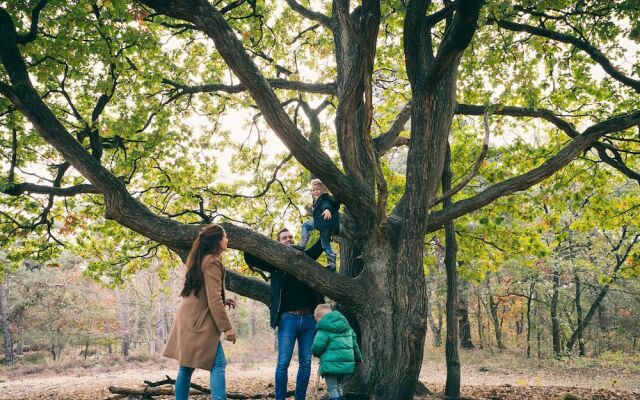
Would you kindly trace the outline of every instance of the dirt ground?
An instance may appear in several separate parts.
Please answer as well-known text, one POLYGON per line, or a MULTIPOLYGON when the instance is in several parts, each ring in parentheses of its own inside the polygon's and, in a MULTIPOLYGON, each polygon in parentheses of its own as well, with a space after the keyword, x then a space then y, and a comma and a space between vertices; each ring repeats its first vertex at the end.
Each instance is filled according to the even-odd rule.
MULTIPOLYGON (((565 369, 532 371, 515 368, 511 371, 498 370, 492 366, 482 367, 475 366, 463 367, 462 376, 463 396, 476 399, 503 400, 519 399, 596 400, 618 399, 623 400, 640 400, 640 374, 620 371, 590 371, 565 369)), ((175 379, 176 367, 171 361, 159 363, 149 363, 128 368, 120 367, 107 371, 96 368, 72 370, 59 373, 44 370, 36 374, 22 375, 15 373, 0 377, 0 400, 39 399, 59 400, 66 399, 107 399, 111 395, 107 388, 112 385, 131 387, 142 386, 144 380, 157 381, 164 379, 167 374, 175 379)), ((273 380, 274 362, 256 363, 230 363, 227 370, 227 390, 245 394, 268 393, 274 391, 270 385, 273 380)), ((446 377, 444 364, 426 361, 422 369, 421 379, 433 392, 442 392, 446 377)), ((194 375, 194 382, 208 386, 208 374, 204 371, 197 371, 194 375)), ((312 398, 316 380, 314 363, 308 398, 312 398)), ((295 381, 294 368, 290 368, 290 382, 295 381)))

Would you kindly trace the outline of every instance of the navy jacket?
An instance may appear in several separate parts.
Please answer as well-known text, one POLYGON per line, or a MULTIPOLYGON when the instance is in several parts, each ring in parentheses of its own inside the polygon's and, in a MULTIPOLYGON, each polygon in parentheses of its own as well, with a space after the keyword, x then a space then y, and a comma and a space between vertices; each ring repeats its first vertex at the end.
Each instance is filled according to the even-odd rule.
POLYGON ((314 229, 318 230, 331 229, 336 232, 339 230, 340 222, 340 217, 339 212, 340 204, 331 198, 327 193, 322 193, 313 204, 313 209, 312 213, 313 215, 314 229), (326 221, 321 214, 328 209, 329 209, 333 217, 326 221))
MULTIPOLYGON (((271 277, 270 281, 271 293, 270 318, 270 326, 275 329, 278 325, 284 280, 287 273, 279 269, 265 261, 248 253, 244 253, 244 257, 245 261, 248 265, 270 273, 271 277)), ((305 250, 305 254, 314 260, 318 258, 323 252, 320 240, 318 240, 309 249, 305 250)), ((314 301, 314 307, 325 302, 322 294, 315 292, 314 301)))

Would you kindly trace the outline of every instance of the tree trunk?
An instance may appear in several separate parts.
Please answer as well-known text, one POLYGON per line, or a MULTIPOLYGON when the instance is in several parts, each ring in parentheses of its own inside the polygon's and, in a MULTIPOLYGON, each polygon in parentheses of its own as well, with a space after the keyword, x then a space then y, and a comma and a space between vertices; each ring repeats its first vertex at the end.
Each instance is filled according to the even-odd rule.
POLYGON ((489 310, 492 322, 493 322, 495 335, 496 339, 496 344, 499 350, 505 348, 502 341, 502 321, 498 314, 499 300, 495 300, 492 290, 490 282, 490 276, 487 274, 488 301, 489 310))
MULTIPOLYGON (((583 316, 583 312, 581 302, 581 282, 580 278, 577 273, 574 274, 575 288, 575 304, 577 319, 577 325, 580 326, 582 325, 583 316)), ((585 356, 585 347, 583 337, 583 333, 581 330, 577 336, 579 347, 579 353, 580 357, 585 356)))
POLYGON ((567 342, 566 347, 568 351, 571 351, 579 337, 582 337, 585 327, 589 324, 595 313, 598 307, 598 306, 607 294, 610 286, 610 284, 605 284, 602 288, 595 299, 584 318, 578 325, 567 342))
POLYGON ((479 343, 479 347, 480 349, 484 349, 484 341, 485 343, 484 334, 481 304, 480 295, 476 294, 477 299, 476 304, 476 317, 478 333, 479 343))
POLYGON ((23 355, 24 348, 25 344, 24 342, 24 338, 20 336, 19 328, 24 326, 25 313, 20 311, 16 317, 15 324, 16 330, 12 330, 12 334, 13 334, 12 338, 16 341, 15 348, 15 355, 23 355))
POLYGON ((524 317, 522 313, 519 313, 519 320, 518 318, 515 322, 515 327, 516 335, 521 335, 524 331, 524 317))
POLYGON ((156 332, 156 346, 155 350, 157 354, 163 351, 166 340, 168 333, 165 329, 165 316, 167 312, 167 297, 163 294, 158 306, 159 310, 156 316, 155 322, 156 332))
POLYGON ((107 322, 107 324, 105 324, 105 335, 107 342, 107 347, 108 353, 110 356, 113 352, 113 347, 111 341, 110 326, 107 322))
POLYGON ((432 297, 429 302, 428 307, 428 314, 427 316, 428 320, 428 324, 433 334, 433 343, 434 347, 440 347, 442 343, 442 334, 441 336, 443 326, 442 321, 442 310, 439 302, 435 302, 436 304, 436 314, 437 319, 435 317, 431 306, 434 302, 432 297), (436 320, 438 321, 436 325, 436 320))
POLYGON ((554 264, 552 274, 552 294, 550 306, 552 329, 552 337, 553 351, 555 356, 558 357, 562 355, 561 336, 558 314, 559 295, 560 279, 560 271, 558 266, 554 264))
POLYGON ((130 345, 130 335, 129 318, 130 320, 129 311, 130 306, 129 299, 129 289, 125 285, 123 292, 118 289, 117 292, 120 305, 120 328, 121 350, 121 354, 125 357, 129 357, 130 345))
POLYGON ((14 359, 12 335, 9 317, 8 291, 8 287, 6 279, 0 283, 0 310, 2 314, 2 324, 4 336, 4 365, 11 365, 14 359))
POLYGON ((89 344, 89 340, 88 338, 85 342, 84 355, 84 359, 86 360, 88 356, 89 344))
POLYGON ((256 301, 252 299, 249 300, 250 306, 250 316, 251 330, 250 334, 252 343, 255 343, 256 334, 257 330, 256 307, 256 301))
POLYGON ((610 328, 610 322, 608 317, 606 308, 603 302, 601 302, 598 307, 598 324, 601 332, 608 332, 610 328))
POLYGON ((530 285, 529 294, 527 298, 526 314, 527 326, 527 349, 526 353, 528 358, 532 357, 531 356, 531 328, 532 324, 531 317, 531 310, 532 302, 534 297, 535 289, 535 280, 530 285))
POLYGON ((473 349, 474 345, 472 341, 471 326, 469 317, 468 292, 468 283, 463 278, 460 282, 458 306, 458 313, 460 346, 465 349, 473 349))
MULTIPOLYGON (((445 224, 445 264, 447 280, 447 291, 446 314, 447 331, 446 336, 445 352, 447 369, 447 375, 445 389, 445 396, 454 397, 460 397, 460 363, 458 351, 458 318, 457 311, 459 306, 458 301, 458 282, 457 259, 458 244, 455 235, 455 228, 454 221, 452 220, 445 224)), ((451 189, 452 174, 450 167, 450 149, 448 149, 444 167, 442 182, 442 188, 443 194, 451 189)), ((443 204, 445 208, 451 205, 451 198, 446 198, 443 204)))
POLYGON ((537 302, 535 305, 536 333, 537 349, 537 356, 540 360, 542 357, 542 326, 543 326, 540 320, 539 305, 537 302))
POLYGON ((361 334, 360 346, 365 359, 345 386, 346 392, 350 394, 367 394, 376 399, 412 399, 422 363, 426 323, 425 284, 422 266, 422 258, 423 248, 419 246, 405 247, 404 255, 377 238, 375 247, 368 243, 364 244, 364 259, 369 260, 365 273, 371 293, 376 293, 362 308, 353 310, 361 334), (404 270, 401 274, 394 274, 395 267, 404 270), (391 277, 398 280, 396 285, 389 284, 391 277), (414 251, 407 254, 407 248, 414 251), (414 256, 409 261, 408 256, 414 256), (392 298, 399 300, 391 302, 392 298), (413 268, 406 268, 407 264, 413 268))
MULTIPOLYGON (((588 311, 583 320, 579 322, 577 327, 570 338, 567 342, 566 347, 569 352, 571 351, 576 341, 582 337, 585 328, 591 321, 603 299, 607 294, 611 285, 618 277, 618 273, 620 269, 629 255, 633 246, 637 243, 640 238, 640 234, 637 234, 622 256, 616 254, 616 263, 613 269, 610 280, 602 286, 599 292, 588 311)), ((626 226, 623 230, 623 239, 626 231, 626 226)), ((619 244, 618 249, 622 243, 622 238, 619 244)))

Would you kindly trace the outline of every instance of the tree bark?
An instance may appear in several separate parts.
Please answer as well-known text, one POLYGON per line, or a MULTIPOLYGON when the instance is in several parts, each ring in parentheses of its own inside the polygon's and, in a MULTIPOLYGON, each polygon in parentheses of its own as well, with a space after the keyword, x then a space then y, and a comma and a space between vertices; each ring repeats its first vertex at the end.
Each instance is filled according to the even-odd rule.
POLYGON ((129 289, 125 286, 124 290, 117 289, 117 298, 120 305, 119 309, 120 313, 119 323, 120 325, 119 329, 119 333, 121 344, 121 354, 125 357, 129 357, 130 345, 130 333, 129 318, 130 320, 129 311, 130 306, 129 299, 129 289))
POLYGON ((537 352, 537 356, 540 360, 542 357, 542 329, 541 329, 543 325, 540 320, 539 305, 539 303, 535 303, 535 309, 536 331, 536 336, 537 352))
POLYGON ((555 265, 554 264, 552 272, 552 294, 550 306, 551 321, 552 327, 552 342, 554 355, 558 357, 562 355, 561 338, 561 333, 558 313, 560 278, 560 273, 559 266, 555 265))
POLYGON ((500 304, 500 300, 496 300, 491 287, 490 278, 489 274, 487 274, 488 301, 489 311, 494 327, 494 331, 496 340, 496 344, 499 349, 505 349, 502 339, 502 318, 498 314, 498 308, 500 304))
POLYGON ((442 344, 442 329, 443 325, 442 318, 442 312, 440 304, 436 302, 436 318, 434 315, 431 304, 435 303, 431 298, 428 305, 428 311, 427 317, 429 326, 433 334, 433 343, 434 347, 440 347, 442 344))
POLYGON ((8 289, 8 286, 5 278, 0 284, 0 310, 2 314, 2 322, 4 341, 4 365, 12 365, 14 358, 12 334, 9 317, 8 289))
POLYGON ((476 304, 476 317, 478 333, 479 343, 479 347, 480 349, 484 349, 485 338, 484 335, 484 327, 483 329, 484 324, 482 318, 482 312, 480 294, 476 294, 477 299, 476 304))
POLYGON ((535 292, 535 287, 536 281, 532 281, 529 287, 529 292, 527 298, 526 314, 527 326, 527 349, 526 353, 528 358, 532 357, 531 356, 531 332, 532 326, 531 313, 532 303, 534 298, 535 292))
MULTIPOLYGON (((459 306, 458 301, 458 283, 457 256, 458 246, 455 234, 455 228, 454 221, 450 220, 445 225, 445 264, 447 280, 447 293, 446 314, 447 330, 445 347, 445 351, 447 370, 447 375, 445 389, 445 396, 452 397, 460 397, 460 363, 458 351, 458 318, 457 311, 459 306)), ((448 147, 444 168, 442 180, 442 188, 443 194, 451 189, 452 176, 451 169, 450 149, 448 147)), ((446 198, 443 203, 444 208, 451 206, 451 198, 446 198)))
MULTIPOLYGON (((583 312, 581 302, 581 291, 582 293, 581 285, 581 281, 579 276, 577 272, 574 273, 575 291, 575 304, 577 319, 577 323, 578 327, 582 325, 583 316, 583 312)), ((579 346, 579 353, 580 357, 585 356, 585 347, 583 338, 583 334, 582 330, 578 333, 577 338, 579 346)))
POLYGON ((459 321, 459 329, 460 347, 467 349, 473 349, 474 345, 472 340, 471 325, 469 317, 468 290, 468 282, 463 279, 460 282, 458 315, 459 321))

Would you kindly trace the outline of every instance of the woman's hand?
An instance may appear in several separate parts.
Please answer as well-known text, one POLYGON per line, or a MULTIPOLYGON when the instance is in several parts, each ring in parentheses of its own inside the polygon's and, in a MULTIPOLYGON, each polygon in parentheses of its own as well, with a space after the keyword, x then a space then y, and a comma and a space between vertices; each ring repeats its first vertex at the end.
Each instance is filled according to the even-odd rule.
POLYGON ((322 215, 325 220, 328 220, 332 218, 331 210, 327 209, 323 211, 322 215))
POLYGON ((233 299, 225 299, 225 305, 228 306, 231 310, 231 308, 235 309, 236 305, 235 300, 233 299))
POLYGON ((234 344, 235 344, 236 340, 236 334, 234 329, 232 328, 223 333, 224 335, 225 340, 230 341, 234 344))

